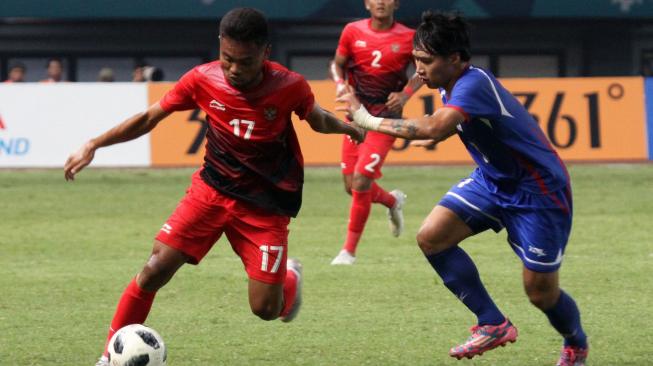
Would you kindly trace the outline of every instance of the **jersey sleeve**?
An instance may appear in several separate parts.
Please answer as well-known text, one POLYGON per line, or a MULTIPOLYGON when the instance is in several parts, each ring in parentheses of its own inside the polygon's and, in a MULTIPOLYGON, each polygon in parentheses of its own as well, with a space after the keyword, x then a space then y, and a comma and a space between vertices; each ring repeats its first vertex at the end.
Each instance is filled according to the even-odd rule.
POLYGON ((192 69, 182 76, 172 89, 166 93, 160 101, 160 105, 165 112, 170 112, 193 109, 197 108, 194 98, 194 94, 196 74, 195 69, 192 69))
POLYGON ((490 118, 499 117, 501 113, 498 96, 495 92, 489 79, 480 76, 463 79, 455 85, 451 95, 445 107, 453 108, 462 113, 465 117, 466 121, 470 121, 473 117, 483 117, 490 118))
POLYGON ((336 50, 336 54, 349 58, 351 58, 351 37, 352 39, 351 32, 351 28, 348 24, 343 30, 340 37, 337 49, 336 50))
POLYGON ((313 110, 315 102, 315 98, 309 85, 307 81, 303 77, 296 85, 293 90, 293 95, 297 96, 296 102, 293 110, 300 119, 305 120, 310 112, 313 110))

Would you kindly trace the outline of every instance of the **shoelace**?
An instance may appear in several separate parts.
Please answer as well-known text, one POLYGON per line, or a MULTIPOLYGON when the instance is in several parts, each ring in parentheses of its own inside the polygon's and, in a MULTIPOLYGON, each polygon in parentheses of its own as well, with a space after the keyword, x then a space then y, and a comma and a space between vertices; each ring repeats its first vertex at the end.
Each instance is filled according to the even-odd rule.
POLYGON ((574 359, 574 354, 573 350, 569 348, 566 348, 562 351, 561 356, 561 362, 562 360, 561 366, 572 365, 573 365, 574 359))
POLYGON ((475 336, 481 335, 485 335, 482 327, 478 325, 475 325, 470 328, 471 335, 468 338, 466 343, 471 341, 474 340, 475 336))

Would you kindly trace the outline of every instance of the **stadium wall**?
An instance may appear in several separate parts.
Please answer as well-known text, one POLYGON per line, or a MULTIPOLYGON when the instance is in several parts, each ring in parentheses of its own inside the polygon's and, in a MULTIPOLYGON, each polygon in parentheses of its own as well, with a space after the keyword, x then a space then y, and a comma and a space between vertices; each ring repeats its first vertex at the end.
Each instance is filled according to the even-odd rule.
MULTIPOLYGON (((564 160, 586 162, 645 161, 653 158, 653 81, 639 77, 618 78, 566 78, 502 79, 503 83, 527 108, 538 121, 551 142, 564 160)), ((160 99, 173 83, 134 84, 130 83, 103 83, 29 84, 19 85, 0 85, 0 167, 61 167, 70 153, 90 137, 98 134, 160 99)), ((147 166, 160 167, 199 166, 202 162, 205 126, 204 117, 199 110, 173 114, 150 134, 133 141, 98 151, 94 166, 147 166)), ((393 151, 387 158, 388 164, 470 163, 470 159, 462 144, 455 137, 430 150, 409 147, 406 141, 397 139, 393 151)), ((341 136, 315 134, 305 122, 294 120, 307 165, 339 165, 341 136)), ((424 88, 411 98, 404 111, 404 116, 420 116, 432 112, 441 105, 439 95, 424 88)), ((329 81, 310 81, 311 86, 321 106, 329 110, 335 109, 333 84, 329 81)))

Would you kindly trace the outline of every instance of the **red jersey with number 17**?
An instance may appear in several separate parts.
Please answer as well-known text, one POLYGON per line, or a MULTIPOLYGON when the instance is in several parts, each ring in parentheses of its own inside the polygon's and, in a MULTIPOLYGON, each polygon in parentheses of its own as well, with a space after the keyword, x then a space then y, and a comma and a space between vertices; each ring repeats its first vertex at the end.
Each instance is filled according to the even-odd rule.
POLYGON ((291 113, 296 113, 300 119, 305 119, 314 108, 314 97, 308 84, 303 77, 274 62, 265 61, 263 81, 251 91, 241 91, 231 86, 226 79, 219 60, 196 67, 183 76, 175 86, 160 101, 161 107, 167 112, 200 108, 206 113, 208 126, 206 149, 201 176, 205 182, 224 194, 240 199, 272 212, 295 217, 300 209, 303 180, 303 159, 297 138, 291 122, 291 113))
POLYGON ((406 70, 412 59, 412 42, 415 31, 395 21, 389 30, 378 31, 371 28, 371 19, 364 19, 346 24, 342 32, 336 53, 347 58, 348 83, 354 86, 357 95, 365 105, 374 104, 384 104, 391 92, 401 91, 407 82, 406 70))

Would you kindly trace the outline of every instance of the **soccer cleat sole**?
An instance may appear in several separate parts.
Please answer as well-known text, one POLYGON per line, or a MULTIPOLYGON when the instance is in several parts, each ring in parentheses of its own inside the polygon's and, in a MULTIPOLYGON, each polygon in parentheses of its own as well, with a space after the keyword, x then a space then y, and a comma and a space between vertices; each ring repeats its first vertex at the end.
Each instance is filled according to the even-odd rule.
POLYGON ((482 352, 477 353, 467 354, 450 355, 450 356, 455 358, 458 360, 460 360, 464 358, 471 359, 476 356, 481 356, 486 352, 494 349, 500 346, 500 347, 504 347, 509 343, 515 343, 517 339, 510 339, 503 342, 493 346, 492 347, 487 349, 482 352))

